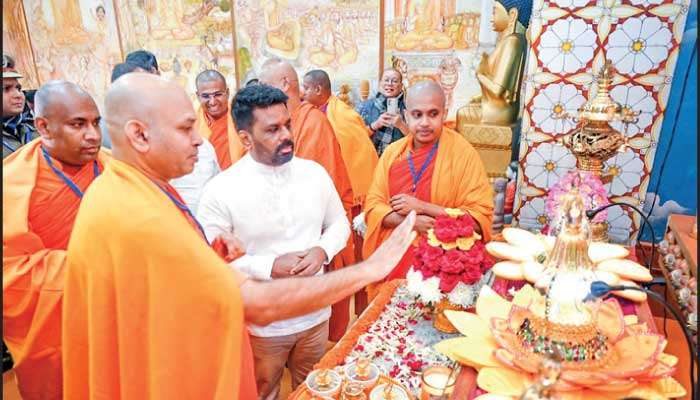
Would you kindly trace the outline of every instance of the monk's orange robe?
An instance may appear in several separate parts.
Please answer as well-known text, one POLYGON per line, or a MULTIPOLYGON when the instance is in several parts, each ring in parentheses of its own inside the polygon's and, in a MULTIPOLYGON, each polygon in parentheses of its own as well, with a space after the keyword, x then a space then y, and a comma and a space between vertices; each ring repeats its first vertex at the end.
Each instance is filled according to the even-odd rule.
MULTIPOLYGON (((81 199, 49 166, 41 153, 41 140, 35 140, 3 160, 3 337, 14 360, 14 366, 20 392, 24 399, 60 399, 62 390, 61 347, 61 309, 63 293, 66 250, 81 199)), ((52 158, 52 164, 74 182, 83 193, 95 178, 94 163, 89 163, 80 168, 71 168, 52 158)), ((98 171, 102 170, 108 156, 102 151, 97 160, 98 171)))
MULTIPOLYGON (((484 240, 490 240, 493 209, 493 194, 482 161, 474 149, 464 138, 454 131, 445 127, 440 137, 437 151, 432 162, 416 186, 416 193, 412 194, 419 199, 448 208, 458 208, 468 212, 481 227, 484 240)), ((365 216, 367 227, 363 247, 363 257, 368 258, 382 242, 387 239, 392 230, 382 227, 382 220, 393 211, 389 201, 392 196, 401 193, 411 194, 412 179, 408 165, 408 153, 413 150, 413 136, 409 135, 386 148, 377 165, 372 183, 365 202, 365 216)), ((395 278, 403 277, 410 266, 412 249, 410 248, 390 277, 395 278)), ((427 157, 430 145, 415 152, 414 164, 418 170, 427 157)))
POLYGON ((210 141, 215 150, 220 168, 224 170, 240 159, 246 152, 245 148, 241 142, 232 118, 228 110, 224 117, 214 120, 209 117, 201 105, 197 111, 197 121, 195 126, 199 133, 206 139, 210 141))
MULTIPOLYGON (((295 156, 317 162, 325 168, 333 181, 349 220, 351 224, 351 210, 354 201, 354 197, 351 184, 338 141, 331 125, 322 111, 307 103, 302 103, 291 115, 291 121, 295 156)), ((329 336, 330 340, 335 341, 339 340, 346 331, 349 320, 349 297, 333 305, 330 321, 329 336)), ((346 247, 332 259, 330 266, 332 271, 355 263, 352 235, 350 235, 346 247)))
POLYGON ((150 179, 134 168, 118 160, 112 160, 84 197, 68 249, 65 285, 63 325, 64 357, 64 399, 257 399, 257 392, 253 372, 253 359, 244 321, 244 312, 239 286, 247 278, 227 265, 213 250, 170 198, 150 179))
POLYGON ((378 156, 370 138, 371 133, 358 113, 344 102, 335 96, 331 96, 326 107, 326 114, 335 134, 340 146, 342 156, 347 170, 355 198, 354 204, 362 204, 372 181, 373 173, 378 161, 378 156))

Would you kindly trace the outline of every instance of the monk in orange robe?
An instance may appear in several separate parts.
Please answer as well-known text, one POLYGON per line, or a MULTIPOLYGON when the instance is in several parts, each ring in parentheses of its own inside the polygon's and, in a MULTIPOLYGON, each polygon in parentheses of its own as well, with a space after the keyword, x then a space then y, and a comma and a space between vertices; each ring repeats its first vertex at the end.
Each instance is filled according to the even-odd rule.
POLYGON ((35 95, 35 125, 41 136, 3 160, 3 337, 14 360, 14 367, 20 392, 24 399, 60 399, 62 390, 61 347, 61 315, 65 267, 66 250, 83 194, 104 167, 108 157, 100 149, 101 139, 99 110, 91 96, 74 84, 61 81, 52 81, 41 87, 35 95))
MULTIPOLYGON (((352 207, 354 203, 354 196, 350 179, 339 142, 331 125, 324 113, 309 103, 302 101, 297 74, 293 67, 288 62, 277 59, 271 59, 264 63, 259 79, 261 83, 275 87, 283 91, 288 97, 287 106, 291 116, 292 132, 295 146, 294 151, 295 156, 315 161, 324 167, 332 179, 348 216, 349 221, 352 227, 352 207)), ((349 305, 350 297, 332 306, 332 312, 329 324, 329 337, 331 341, 336 341, 341 338, 347 329, 349 321, 349 305)), ((354 246, 352 235, 348 239, 348 245, 331 262, 330 270, 336 270, 355 263, 354 246)))
MULTIPOLYGON (((320 109, 327 117, 334 131, 340 146, 343 159, 348 172, 354 195, 354 201, 351 215, 353 220, 361 213, 365 198, 373 177, 374 171, 378 161, 378 156, 370 138, 372 132, 368 129, 360 115, 351 107, 332 94, 330 77, 324 70, 313 70, 304 75, 303 84, 304 100, 320 109)), ((358 314, 367 307, 366 292, 363 290, 355 294, 355 309, 358 314)), ((355 247, 355 257, 361 260, 362 237, 353 230, 353 243, 355 247)))
MULTIPOLYGON (((382 279, 388 274, 415 236, 411 233, 416 215, 412 213, 371 259, 345 272, 265 281, 256 281, 228 265, 209 245, 199 223, 167 181, 192 172, 202 138, 195 128, 196 115, 186 93, 178 85, 151 74, 133 73, 120 78, 109 90, 105 102, 108 126, 112 135, 114 157, 86 194, 76 221, 67 253, 64 304, 69 313, 63 314, 64 383, 63 394, 65 399, 257 399, 253 361, 245 322, 261 325, 310 313, 336 302, 369 283, 382 279)), ((222 254, 229 256, 241 250, 234 236, 225 233, 216 238, 225 248, 222 254)))
MULTIPOLYGON (((436 217, 445 214, 445 208, 457 208, 467 212, 478 224, 477 230, 487 242, 490 237, 493 208, 493 196, 482 161, 471 145, 457 133, 443 125, 446 110, 444 93, 439 85, 432 81, 422 81, 408 90, 405 115, 410 134, 390 145, 381 156, 365 204, 365 214, 367 229, 364 240, 363 253, 365 257, 371 255, 410 210, 418 214, 416 228, 419 234, 425 234, 433 225, 436 217)), ((387 279, 404 278, 412 263, 412 251, 409 250, 387 279)), ((373 297, 374 288, 370 288, 370 298, 373 297)))
POLYGON ((224 76, 214 70, 205 70, 196 77, 196 92, 200 105, 197 111, 197 129, 201 135, 211 143, 215 150, 220 168, 224 170, 240 159, 245 154, 245 150, 239 138, 228 106, 229 92, 224 76))

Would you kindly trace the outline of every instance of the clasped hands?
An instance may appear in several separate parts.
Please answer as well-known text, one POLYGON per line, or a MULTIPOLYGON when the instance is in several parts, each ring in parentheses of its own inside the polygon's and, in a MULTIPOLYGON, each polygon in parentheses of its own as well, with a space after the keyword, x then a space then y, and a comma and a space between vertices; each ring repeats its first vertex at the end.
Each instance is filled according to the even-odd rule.
POLYGON ((389 203, 393 210, 393 211, 402 216, 406 217, 411 210, 415 211, 417 215, 416 218, 416 222, 414 227, 417 232, 423 234, 427 234, 427 231, 433 227, 435 220, 436 219, 426 214, 426 203, 410 195, 401 193, 403 194, 398 194, 391 197, 389 203))
POLYGON ((311 276, 316 274, 328 259, 326 252, 320 247, 313 247, 303 251, 287 253, 279 256, 274 260, 271 276, 274 279, 285 278, 295 276, 311 276))

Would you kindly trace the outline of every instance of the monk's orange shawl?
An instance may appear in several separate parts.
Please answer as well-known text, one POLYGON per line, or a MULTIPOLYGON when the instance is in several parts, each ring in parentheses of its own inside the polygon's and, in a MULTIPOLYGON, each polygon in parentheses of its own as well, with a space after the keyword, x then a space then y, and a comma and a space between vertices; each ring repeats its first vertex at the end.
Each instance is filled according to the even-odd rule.
MULTIPOLYGON (((20 391, 24 399, 42 398, 47 399, 60 398, 62 381, 61 364, 61 310, 66 249, 81 199, 51 170, 41 152, 41 140, 34 140, 3 160, 3 337, 13 358, 20 391)), ((87 164, 71 176, 65 172, 83 193, 94 180, 93 162, 87 164)), ((100 171, 109 157, 102 150, 97 158, 100 171)), ((52 163, 59 169, 64 169, 59 161, 52 159, 52 163)))
MULTIPOLYGON (((483 164, 478 154, 468 142, 456 132, 448 128, 443 128, 439 141, 431 183, 430 202, 448 208, 458 208, 469 212, 481 227, 484 239, 489 241, 493 211, 493 196, 483 164)), ((365 204, 365 216, 367 227, 363 247, 363 258, 369 257, 382 242, 387 239, 392 230, 382 227, 382 221, 391 212, 388 177, 391 166, 397 159, 405 157, 412 147, 413 136, 409 135, 388 146, 379 160, 365 204)))
POLYGON ((63 326, 64 356, 64 399, 253 399, 257 397, 252 365, 252 355, 244 323, 244 312, 239 286, 245 278, 225 263, 203 239, 173 202, 146 176, 134 168, 118 160, 112 160, 84 197, 74 228, 68 251, 65 284, 63 326))
POLYGON ((370 139, 370 132, 357 112, 335 96, 330 96, 328 103, 326 113, 340 146, 343 159, 348 172, 353 191, 355 204, 362 204, 369 188, 378 159, 377 153, 370 139))
POLYGON ((201 105, 197 111, 197 121, 195 127, 201 135, 211 143, 215 150, 221 171, 226 169, 245 155, 246 151, 240 139, 232 118, 228 111, 225 116, 210 122, 210 118, 205 113, 204 109, 201 105))

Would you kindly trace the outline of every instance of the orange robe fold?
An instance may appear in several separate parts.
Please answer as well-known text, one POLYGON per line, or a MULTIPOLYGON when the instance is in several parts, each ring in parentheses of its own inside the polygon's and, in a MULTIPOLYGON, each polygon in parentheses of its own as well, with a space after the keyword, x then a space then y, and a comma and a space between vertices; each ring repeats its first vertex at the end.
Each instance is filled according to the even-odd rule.
MULTIPOLYGON (((3 336, 14 360, 14 369, 17 376, 20 393, 24 399, 60 399, 62 390, 61 347, 61 309, 63 294, 66 250, 81 199, 50 168, 42 154, 40 140, 35 140, 3 160, 3 336)), ((52 164, 65 173, 84 193, 94 180, 94 169, 92 161, 79 169, 64 168, 59 161, 52 159, 52 164)), ((108 158, 102 151, 97 159, 100 172, 108 158)))
MULTIPOLYGON (((351 211, 354 201, 353 191, 338 141, 330 123, 322 111, 307 103, 302 103, 291 115, 291 121, 295 153, 297 157, 315 161, 324 167, 333 181, 349 220, 351 224, 351 211)), ((329 331, 329 340, 338 341, 346 331, 349 320, 349 304, 350 296, 333 305, 329 331)), ((355 263, 352 235, 350 235, 346 247, 332 259, 330 266, 330 270, 336 270, 355 263)))
POLYGON ((224 170, 240 159, 246 152, 245 148, 240 140, 230 112, 227 111, 226 116, 213 121, 207 114, 201 105, 197 111, 197 117, 196 128, 201 135, 211 143, 215 150, 220 168, 224 170))
MULTIPOLYGON (((444 127, 440 137, 430 181, 429 202, 447 208, 458 208, 468 212, 480 226, 485 241, 490 240, 493 209, 493 194, 482 161, 471 145, 455 131, 444 127)), ((387 147, 382 155, 377 166, 365 203, 365 216, 367 227, 363 245, 363 258, 369 257, 382 242, 387 239, 392 230, 382 227, 382 220, 393 211, 389 201, 391 197, 405 189, 405 184, 413 184, 407 164, 407 153, 412 150, 413 136, 409 135, 387 147)), ((423 177, 417 186, 417 197, 425 196, 422 192, 423 177)), ((415 159, 416 170, 420 168, 421 162, 415 159)))
POLYGON ((378 161, 378 156, 370 138, 371 133, 358 113, 352 108, 335 96, 331 96, 327 104, 326 113, 340 146, 341 152, 349 177, 355 199, 353 203, 362 205, 372 180, 373 173, 378 161))
POLYGON ((257 395, 252 365, 252 355, 244 322, 244 311, 239 287, 246 277, 227 265, 204 240, 181 211, 150 179, 134 168, 118 160, 112 160, 84 197, 76 221, 67 253, 64 305, 69 312, 63 314, 64 367, 64 399, 255 399, 257 395))

